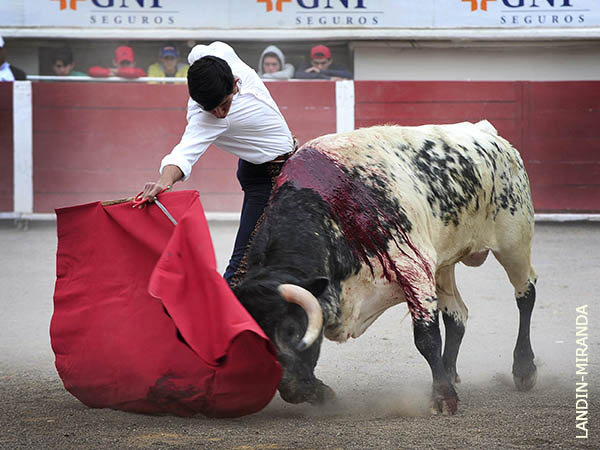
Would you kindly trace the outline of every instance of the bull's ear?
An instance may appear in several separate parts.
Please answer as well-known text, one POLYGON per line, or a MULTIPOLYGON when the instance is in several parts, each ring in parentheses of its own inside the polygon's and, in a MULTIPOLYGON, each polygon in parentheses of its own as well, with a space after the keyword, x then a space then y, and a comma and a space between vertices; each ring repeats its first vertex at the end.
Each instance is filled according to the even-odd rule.
POLYGON ((315 297, 320 297, 327 288, 329 284, 329 279, 326 277, 318 277, 311 280, 307 283, 306 289, 310 291, 315 297))

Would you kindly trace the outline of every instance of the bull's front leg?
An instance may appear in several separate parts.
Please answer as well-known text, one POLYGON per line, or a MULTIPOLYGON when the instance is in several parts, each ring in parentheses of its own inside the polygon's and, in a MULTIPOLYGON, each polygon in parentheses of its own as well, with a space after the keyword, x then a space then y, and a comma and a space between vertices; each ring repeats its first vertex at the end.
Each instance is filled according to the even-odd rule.
POLYGON ((457 372, 456 363, 458 354, 465 331, 464 323, 459 320, 456 316, 443 312, 442 315, 444 323, 445 332, 446 332, 443 356, 443 363, 450 380, 453 384, 460 383, 460 377, 457 372))
POLYGON ((430 299, 427 301, 423 302, 424 311, 412 311, 414 340, 417 348, 427 361, 431 369, 433 378, 432 407, 432 411, 435 415, 439 413, 446 414, 455 414, 457 410, 458 396, 449 378, 442 359, 442 344, 439 326, 439 320, 436 299, 430 299))

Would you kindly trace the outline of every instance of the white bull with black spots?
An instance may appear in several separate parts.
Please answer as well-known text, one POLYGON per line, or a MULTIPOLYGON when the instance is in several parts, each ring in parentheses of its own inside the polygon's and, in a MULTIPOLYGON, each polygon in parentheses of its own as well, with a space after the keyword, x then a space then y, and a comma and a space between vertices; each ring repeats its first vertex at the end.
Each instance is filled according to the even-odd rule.
POLYGON ((313 375, 323 337, 340 342, 359 337, 387 308, 405 301, 412 316, 415 345, 430 365, 433 377, 432 405, 434 412, 456 413, 458 399, 456 361, 469 313, 455 284, 455 265, 460 262, 474 266, 482 265, 490 250, 504 268, 515 291, 520 320, 512 372, 517 389, 528 390, 536 383, 536 369, 529 334, 531 313, 534 305, 536 275, 530 261, 534 219, 528 178, 518 151, 486 121, 475 124, 467 123, 413 127, 380 126, 320 137, 305 144, 283 167, 261 225, 248 251, 248 272, 234 292, 276 345, 284 373, 279 389, 282 399, 294 403, 306 401, 319 404, 335 398, 332 390, 313 375), (438 310, 442 312, 445 329, 445 344, 442 352, 438 310))

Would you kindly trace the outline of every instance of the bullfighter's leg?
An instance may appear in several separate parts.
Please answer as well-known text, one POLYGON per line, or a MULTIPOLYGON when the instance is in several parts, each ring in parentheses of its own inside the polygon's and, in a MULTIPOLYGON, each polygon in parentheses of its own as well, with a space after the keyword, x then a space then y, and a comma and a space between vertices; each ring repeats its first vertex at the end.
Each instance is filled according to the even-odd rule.
POLYGON ((234 249, 227 268, 223 276, 230 286, 238 284, 246 270, 242 262, 253 232, 267 204, 272 188, 272 178, 267 164, 255 165, 239 159, 238 166, 237 177, 244 194, 239 226, 234 245, 234 249), (243 269, 243 273, 236 276, 238 269, 243 269))
POLYGON ((413 329, 415 345, 419 351, 426 359, 431 369, 433 378, 432 409, 433 413, 455 414, 457 410, 458 396, 449 378, 443 363, 441 350, 442 348, 441 337, 439 327, 439 317, 438 312, 437 299, 433 298, 419 302, 422 309, 417 310, 414 306, 410 307, 413 319, 413 329))
POLYGON ((436 291, 438 298, 439 308, 442 312, 442 315, 445 327, 445 339, 443 356, 442 360, 446 371, 451 382, 456 383, 461 381, 456 369, 456 362, 460 347, 465 331, 468 315, 468 310, 464 303, 456 286, 454 265, 440 268, 436 276, 436 291))
POLYGON ((535 271, 530 263, 530 240, 508 249, 502 249, 494 252, 495 256, 504 268, 515 290, 515 295, 519 312, 519 328, 517 340, 513 355, 513 366, 512 371, 515 384, 518 390, 523 391, 529 390, 535 385, 537 377, 537 371, 534 361, 534 354, 531 346, 530 335, 530 329, 531 317, 536 297, 535 284, 537 277, 535 271))

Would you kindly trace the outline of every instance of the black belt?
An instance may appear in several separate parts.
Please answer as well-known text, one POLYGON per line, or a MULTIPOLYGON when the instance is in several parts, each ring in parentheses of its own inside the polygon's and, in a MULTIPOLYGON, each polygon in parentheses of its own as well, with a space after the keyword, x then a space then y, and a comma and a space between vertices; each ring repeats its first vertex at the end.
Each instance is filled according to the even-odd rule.
POLYGON ((285 154, 280 155, 271 161, 269 162, 272 163, 283 163, 287 161, 298 149, 299 145, 299 141, 297 140, 296 136, 292 136, 293 140, 294 148, 293 150, 285 154))
POLYGON ((294 151, 284 154, 280 155, 271 161, 269 162, 272 163, 285 163, 294 153, 294 151))

